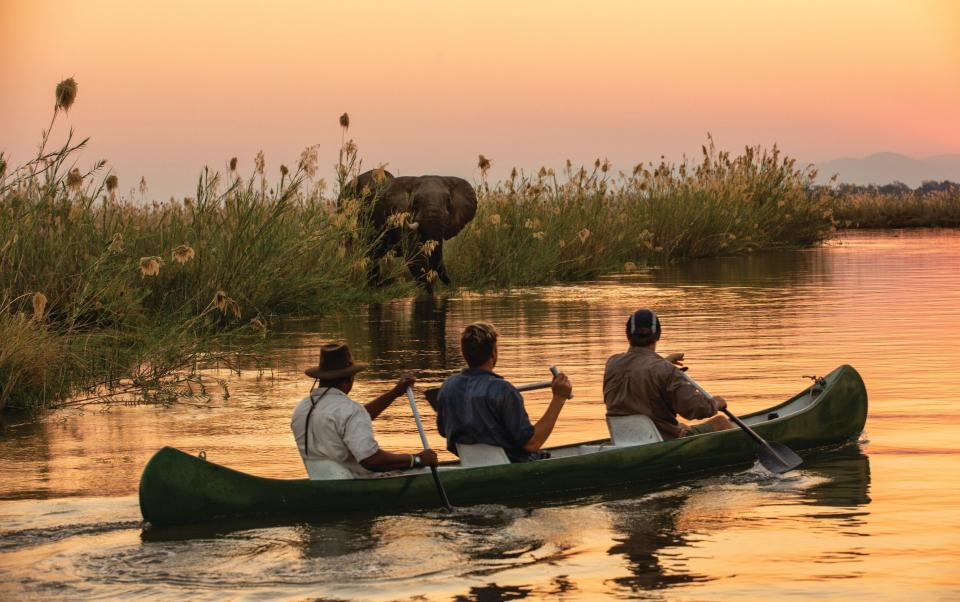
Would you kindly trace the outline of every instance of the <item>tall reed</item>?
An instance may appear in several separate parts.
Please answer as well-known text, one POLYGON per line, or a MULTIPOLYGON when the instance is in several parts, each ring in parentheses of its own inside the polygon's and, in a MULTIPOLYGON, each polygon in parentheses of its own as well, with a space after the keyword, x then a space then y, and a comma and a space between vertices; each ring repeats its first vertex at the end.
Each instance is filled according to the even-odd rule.
POLYGON ((476 287, 493 287, 588 278, 613 271, 630 270, 641 265, 688 258, 753 252, 764 249, 807 246, 825 239, 833 229, 831 196, 811 186, 816 172, 797 168, 793 160, 782 156, 776 147, 770 152, 750 147, 737 157, 716 150, 710 139, 698 164, 638 164, 630 173, 612 172, 608 162, 597 160, 591 170, 567 165, 559 179, 552 170, 542 169, 534 176, 523 176, 514 171, 510 179, 493 187, 483 186, 478 216, 448 247, 449 267, 454 281, 476 287))

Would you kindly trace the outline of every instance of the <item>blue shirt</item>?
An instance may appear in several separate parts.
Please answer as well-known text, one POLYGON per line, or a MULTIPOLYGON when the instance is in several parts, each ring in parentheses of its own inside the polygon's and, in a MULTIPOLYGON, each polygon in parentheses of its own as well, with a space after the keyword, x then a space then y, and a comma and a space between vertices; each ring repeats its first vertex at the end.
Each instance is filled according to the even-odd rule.
POLYGON ((522 396, 514 386, 495 373, 481 368, 467 368, 445 380, 438 394, 438 432, 447 439, 447 449, 457 455, 456 443, 473 444, 482 443, 501 447, 512 462, 522 462, 530 460, 530 453, 523 450, 524 446, 533 435, 534 429, 527 415, 522 396))

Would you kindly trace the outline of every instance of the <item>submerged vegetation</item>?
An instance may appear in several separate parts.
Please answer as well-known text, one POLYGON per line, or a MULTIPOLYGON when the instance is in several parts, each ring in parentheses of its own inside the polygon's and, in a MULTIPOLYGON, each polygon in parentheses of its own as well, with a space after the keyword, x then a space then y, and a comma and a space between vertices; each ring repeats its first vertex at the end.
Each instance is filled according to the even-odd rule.
MULTIPOLYGON (((165 403, 207 396, 201 369, 214 364, 231 366, 265 340, 268 326, 279 316, 320 314, 416 291, 400 258, 386 257, 382 269, 395 283, 381 289, 368 285, 369 250, 376 241, 367 210, 354 199, 336 197, 360 169, 356 145, 346 138, 349 117, 339 117, 344 136, 332 190, 316 177, 318 159, 315 147, 304 150, 293 169, 281 165, 272 179, 261 152, 249 174, 241 175, 235 158, 221 174, 204 168, 193 197, 146 203, 147 183, 141 179, 128 198, 121 195, 119 178, 101 161, 85 172, 76 167, 76 157, 87 141, 75 141, 72 130, 63 145, 48 150, 50 130, 77 98, 77 84, 68 79, 57 87, 54 113, 35 158, 14 169, 0 153, 0 359, 0 407, 26 409, 118 401, 165 403)), ((614 172, 606 160, 587 168, 568 165, 559 175, 545 168, 530 176, 515 171, 507 181, 491 185, 485 178, 491 162, 481 155, 478 216, 446 248, 447 263, 455 285, 484 289, 580 279, 673 260, 817 244, 833 232, 836 199, 830 190, 812 186, 815 175, 774 150, 748 148, 738 156, 716 150, 710 140, 698 164, 639 164, 628 173, 614 172)), ((429 240, 419 252, 431 252, 429 240)))

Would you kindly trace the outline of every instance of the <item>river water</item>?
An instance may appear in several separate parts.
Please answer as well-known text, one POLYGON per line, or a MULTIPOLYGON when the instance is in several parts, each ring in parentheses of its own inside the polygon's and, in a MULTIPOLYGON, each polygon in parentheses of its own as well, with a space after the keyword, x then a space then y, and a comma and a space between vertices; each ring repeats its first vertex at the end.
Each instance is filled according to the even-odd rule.
MULTIPOLYGON (((227 379, 230 396, 203 407, 132 407, 52 413, 40 421, 7 423, 0 434, 0 598, 102 598, 473 600, 647 598, 736 600, 792 596, 813 599, 959 599, 960 584, 960 412, 953 398, 960 385, 960 237, 957 231, 906 231, 889 233, 848 233, 818 249, 692 262, 581 284, 485 295, 467 293, 444 300, 400 300, 320 322, 294 324, 282 339, 270 368, 218 375, 227 379), (539 505, 463 507, 451 516, 434 511, 361 518, 334 517, 315 523, 247 525, 244 529, 198 530, 181 539, 157 541, 142 533, 136 495, 139 474, 150 455, 165 444, 265 477, 303 477, 289 428, 289 413, 311 384, 302 374, 324 340, 345 339, 371 368, 358 379, 353 396, 364 402, 388 388, 403 369, 416 371, 419 393, 459 367, 458 334, 463 325, 479 319, 493 321, 501 332, 499 372, 516 383, 545 380, 551 363, 569 373, 575 389, 548 444, 603 438, 605 432, 600 386, 605 358, 624 349, 623 325, 631 309, 655 307, 664 323, 660 351, 683 351, 696 379, 742 413, 772 405, 807 386, 802 374, 823 374, 845 362, 860 370, 871 398, 868 422, 860 442, 807 457, 801 470, 776 478, 757 468, 683 482, 657 490, 638 490, 539 505)), ((402 397, 374 423, 379 440, 386 449, 409 452, 419 446, 409 409, 402 397)), ((532 419, 542 414, 550 393, 534 392, 525 396, 532 419)), ((434 447, 443 447, 427 403, 420 404, 434 447)))

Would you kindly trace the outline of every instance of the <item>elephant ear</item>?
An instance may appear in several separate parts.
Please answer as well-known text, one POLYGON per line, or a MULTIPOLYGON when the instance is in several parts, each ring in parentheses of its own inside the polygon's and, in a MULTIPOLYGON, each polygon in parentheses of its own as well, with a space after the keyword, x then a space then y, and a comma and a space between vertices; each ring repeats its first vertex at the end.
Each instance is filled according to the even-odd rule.
POLYGON ((474 218, 477 207, 477 198, 476 193, 472 185, 461 177, 448 176, 443 178, 451 190, 449 213, 449 218, 444 231, 444 239, 450 239, 457 234, 474 218))

